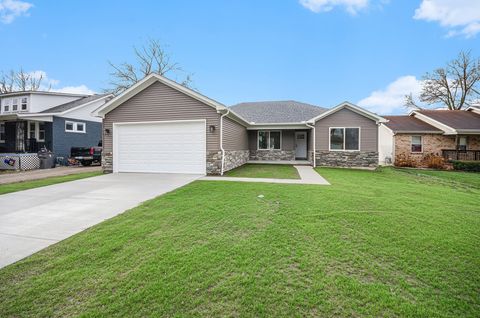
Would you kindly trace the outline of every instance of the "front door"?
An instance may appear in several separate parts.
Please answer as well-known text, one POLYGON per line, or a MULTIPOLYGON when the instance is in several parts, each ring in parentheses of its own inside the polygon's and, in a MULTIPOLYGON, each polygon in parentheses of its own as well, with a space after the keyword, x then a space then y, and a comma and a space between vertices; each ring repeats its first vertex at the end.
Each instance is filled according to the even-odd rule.
POLYGON ((304 132, 295 132, 295 151, 296 151, 295 155, 296 159, 306 159, 307 157, 307 133, 303 131, 304 132))

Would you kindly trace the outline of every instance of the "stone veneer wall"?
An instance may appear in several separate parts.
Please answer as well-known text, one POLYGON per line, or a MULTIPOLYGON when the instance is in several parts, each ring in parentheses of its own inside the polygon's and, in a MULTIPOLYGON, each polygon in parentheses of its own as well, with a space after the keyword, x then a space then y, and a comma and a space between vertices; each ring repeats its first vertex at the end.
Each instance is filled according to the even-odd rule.
POLYGON ((250 150, 249 160, 268 161, 277 161, 284 160, 291 161, 295 160, 295 151, 293 150, 250 150))
POLYGON ((113 171, 113 154, 110 152, 106 153, 102 152, 102 168, 104 173, 112 173, 113 171))
POLYGON ((207 151, 207 155, 206 170, 207 175, 220 175, 221 173, 221 166, 222 152, 220 151, 207 151))
POLYGON ((224 172, 231 170, 244 164, 249 160, 249 155, 250 151, 248 150, 238 150, 234 151, 230 150, 226 150, 225 153, 224 168, 224 172))
POLYGON ((378 152, 369 151, 371 152, 359 151, 352 152, 346 151, 328 151, 316 150, 316 165, 319 166, 349 167, 378 167, 378 152))

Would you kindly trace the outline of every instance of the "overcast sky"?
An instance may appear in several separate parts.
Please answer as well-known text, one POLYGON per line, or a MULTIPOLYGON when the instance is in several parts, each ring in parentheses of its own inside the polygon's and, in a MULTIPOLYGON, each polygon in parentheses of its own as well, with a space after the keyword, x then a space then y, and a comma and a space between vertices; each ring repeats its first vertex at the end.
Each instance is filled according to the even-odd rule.
POLYGON ((480 0, 235 0, 107 1, 34 1, 0 0, 0 36, 2 40, 0 52, 0 70, 6 71, 22 67, 27 71, 44 75, 55 90, 78 92, 98 92, 107 87, 110 69, 107 61, 117 63, 133 60, 132 47, 141 45, 149 38, 158 39, 167 46, 172 56, 184 69, 193 74, 194 86, 202 93, 227 105, 245 101, 274 100, 296 100, 326 107, 332 107, 343 101, 349 101, 381 114, 404 113, 403 96, 409 92, 418 93, 423 73, 444 65, 462 50, 471 50, 474 57, 480 56, 480 0))

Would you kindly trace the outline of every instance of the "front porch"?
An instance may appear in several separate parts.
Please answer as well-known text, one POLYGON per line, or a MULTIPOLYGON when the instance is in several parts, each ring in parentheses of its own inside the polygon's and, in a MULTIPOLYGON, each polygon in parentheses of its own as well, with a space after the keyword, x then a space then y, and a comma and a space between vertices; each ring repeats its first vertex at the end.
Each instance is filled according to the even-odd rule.
POLYGON ((446 149, 442 149, 442 155, 444 159, 448 161, 452 160, 471 161, 480 161, 480 150, 468 150, 446 149))
POLYGON ((291 129, 261 129, 248 131, 249 155, 248 163, 282 164, 303 165, 310 165, 312 160, 312 138, 311 129, 301 128, 295 128, 291 129))
POLYGON ((52 147, 52 138, 51 133, 52 127, 52 123, 48 122, 25 120, 16 120, 14 121, 0 121, 0 153, 36 153, 44 148, 51 149, 52 147))

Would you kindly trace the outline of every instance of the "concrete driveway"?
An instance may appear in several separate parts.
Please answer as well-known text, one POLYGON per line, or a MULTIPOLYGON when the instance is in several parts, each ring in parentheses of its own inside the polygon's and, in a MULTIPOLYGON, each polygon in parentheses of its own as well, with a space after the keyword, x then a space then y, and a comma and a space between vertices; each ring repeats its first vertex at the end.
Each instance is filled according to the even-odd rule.
POLYGON ((142 202, 187 184, 201 177, 200 175, 175 174, 151 174, 124 173, 120 174, 111 174, 12 193, 0 195, 0 268, 17 261, 61 240, 136 206, 142 202))

